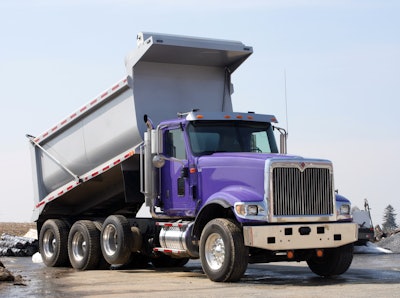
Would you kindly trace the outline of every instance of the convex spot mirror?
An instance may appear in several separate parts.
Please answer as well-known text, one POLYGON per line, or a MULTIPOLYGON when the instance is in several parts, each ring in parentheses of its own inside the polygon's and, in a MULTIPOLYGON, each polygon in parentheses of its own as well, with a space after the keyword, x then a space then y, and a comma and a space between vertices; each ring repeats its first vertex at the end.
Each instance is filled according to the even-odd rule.
POLYGON ((165 162, 166 158, 164 156, 160 155, 155 155, 152 160, 153 166, 156 168, 162 168, 165 164, 165 162))

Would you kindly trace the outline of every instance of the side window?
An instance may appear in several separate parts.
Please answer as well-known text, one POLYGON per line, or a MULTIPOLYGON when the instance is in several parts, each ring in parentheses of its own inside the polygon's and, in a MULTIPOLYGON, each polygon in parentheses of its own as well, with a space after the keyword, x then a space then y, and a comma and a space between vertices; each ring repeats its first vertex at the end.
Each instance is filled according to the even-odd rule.
POLYGON ((253 132, 251 136, 251 150, 252 152, 256 152, 271 153, 271 150, 266 131, 260 131, 258 132, 253 132))
POLYGON ((181 129, 176 129, 172 130, 166 131, 165 136, 165 154, 169 157, 174 157, 180 159, 187 159, 184 140, 183 133, 181 129))

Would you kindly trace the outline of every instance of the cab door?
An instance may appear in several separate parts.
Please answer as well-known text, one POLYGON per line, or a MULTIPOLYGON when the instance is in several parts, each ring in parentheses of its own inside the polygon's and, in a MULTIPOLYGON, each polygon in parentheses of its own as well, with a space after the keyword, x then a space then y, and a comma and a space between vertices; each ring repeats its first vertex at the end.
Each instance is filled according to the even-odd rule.
POLYGON ((164 151, 163 153, 167 159, 164 166, 161 169, 161 191, 160 195, 163 209, 166 214, 177 216, 194 216, 195 206, 195 202, 190 192, 191 187, 190 184, 188 165, 188 159, 184 132, 181 127, 167 128, 163 133, 164 137, 164 151))

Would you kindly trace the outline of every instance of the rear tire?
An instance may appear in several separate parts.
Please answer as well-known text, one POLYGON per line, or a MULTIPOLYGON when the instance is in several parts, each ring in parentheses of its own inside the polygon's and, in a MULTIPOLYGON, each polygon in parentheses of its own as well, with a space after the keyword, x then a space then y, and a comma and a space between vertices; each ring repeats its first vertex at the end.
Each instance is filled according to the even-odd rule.
POLYGON ((44 264, 49 267, 55 267, 68 266, 69 264, 67 244, 68 242, 68 233, 69 227, 68 223, 58 219, 48 219, 43 225, 40 231, 39 240, 39 251, 42 257, 44 264))
POLYGON ((132 233, 130 227, 128 220, 122 215, 110 215, 104 222, 102 227, 100 244, 101 242, 101 250, 105 259, 109 264, 116 265, 121 265, 125 264, 130 260, 131 250, 133 239, 132 233))
POLYGON ((101 255, 100 244, 100 233, 93 222, 88 220, 80 220, 75 223, 72 227, 69 234, 68 243, 68 253, 71 264, 73 268, 80 270, 88 270, 95 269, 98 267, 101 255))
POLYGON ((210 280, 218 282, 229 282, 238 281, 246 271, 248 263, 248 249, 244 244, 241 230, 232 220, 220 218, 218 218, 209 222, 205 227, 201 235, 200 242, 200 256, 203 269, 210 280))
POLYGON ((350 266, 352 262, 353 256, 353 251, 354 245, 352 243, 337 248, 333 248, 325 249, 323 257, 314 256, 307 261, 307 263, 312 272, 316 274, 324 277, 328 277, 340 275, 347 271, 350 266))

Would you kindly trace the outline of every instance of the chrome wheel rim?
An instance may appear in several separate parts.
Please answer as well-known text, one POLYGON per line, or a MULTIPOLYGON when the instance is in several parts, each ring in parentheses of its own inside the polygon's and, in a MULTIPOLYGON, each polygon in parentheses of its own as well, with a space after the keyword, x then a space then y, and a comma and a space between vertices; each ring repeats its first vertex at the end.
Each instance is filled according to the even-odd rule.
POLYGON ((57 242, 54 234, 51 230, 47 230, 44 235, 43 240, 43 252, 47 259, 48 258, 52 258, 56 250, 56 248, 57 242))
POLYGON ((116 229, 115 229, 114 225, 108 224, 103 230, 103 246, 105 253, 109 256, 113 255, 116 253, 118 245, 118 237, 116 229))
POLYGON ((81 261, 84 257, 86 254, 87 248, 87 244, 82 234, 80 233, 75 233, 72 240, 72 250, 74 258, 77 261, 81 261))
POLYGON ((221 236, 217 233, 212 233, 207 239, 205 245, 205 256, 208 266, 213 270, 218 270, 223 266, 225 258, 225 245, 223 240, 221 236))

